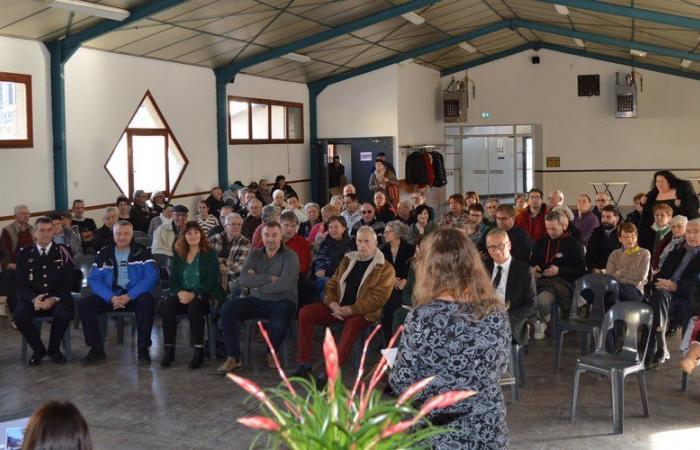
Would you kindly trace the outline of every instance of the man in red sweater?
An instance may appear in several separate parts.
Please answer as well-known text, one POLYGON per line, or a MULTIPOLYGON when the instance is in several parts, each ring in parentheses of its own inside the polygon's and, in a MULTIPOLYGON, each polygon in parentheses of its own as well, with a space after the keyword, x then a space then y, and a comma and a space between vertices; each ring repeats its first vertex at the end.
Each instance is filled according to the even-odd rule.
POLYGON ((533 243, 545 236, 545 220, 546 208, 543 204, 543 194, 541 190, 537 188, 532 188, 528 193, 528 205, 516 218, 515 224, 519 227, 523 229, 530 238, 533 243))

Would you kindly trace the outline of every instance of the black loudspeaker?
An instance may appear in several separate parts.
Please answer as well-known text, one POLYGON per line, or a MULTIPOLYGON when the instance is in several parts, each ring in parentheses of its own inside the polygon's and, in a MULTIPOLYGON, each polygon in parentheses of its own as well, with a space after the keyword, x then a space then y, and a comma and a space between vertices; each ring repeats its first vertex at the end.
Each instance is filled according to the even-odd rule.
POLYGON ((532 56, 531 59, 532 64, 540 64, 540 57, 538 56, 532 56))

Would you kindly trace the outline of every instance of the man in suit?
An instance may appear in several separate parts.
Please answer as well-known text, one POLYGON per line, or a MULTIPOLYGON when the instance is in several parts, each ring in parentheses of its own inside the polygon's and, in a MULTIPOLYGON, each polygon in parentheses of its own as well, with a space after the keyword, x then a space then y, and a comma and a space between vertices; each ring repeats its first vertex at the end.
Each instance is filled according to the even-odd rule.
POLYGON ((73 316, 73 302, 71 290, 75 269, 68 248, 53 241, 53 225, 49 217, 40 217, 36 220, 34 235, 36 244, 22 248, 17 255, 16 281, 18 300, 18 304, 14 312, 14 322, 34 352, 28 363, 31 367, 41 363, 43 357, 47 355, 57 364, 64 364, 66 361, 60 350, 60 344, 73 316), (48 349, 44 345, 36 328, 33 323, 33 318, 41 316, 49 316, 53 318, 48 349))
POLYGON ((528 340, 527 321, 536 315, 535 304, 536 291, 534 277, 529 265, 516 259, 511 256, 511 243, 507 232, 501 229, 496 228, 489 231, 486 238, 486 246, 491 259, 486 263, 486 267, 491 276, 491 280, 498 295, 505 300, 509 307, 508 311, 512 334, 513 342, 522 345, 526 345, 528 340))

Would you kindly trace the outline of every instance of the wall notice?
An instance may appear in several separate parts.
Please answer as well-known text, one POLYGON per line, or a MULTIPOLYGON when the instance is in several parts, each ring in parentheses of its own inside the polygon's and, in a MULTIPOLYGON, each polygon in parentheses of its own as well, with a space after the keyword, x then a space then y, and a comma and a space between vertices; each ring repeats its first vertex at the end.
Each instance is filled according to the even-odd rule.
POLYGON ((372 152, 360 152, 360 161, 372 161, 372 152))
POLYGON ((561 158, 558 156, 548 156, 547 159, 547 167, 561 167, 561 158))

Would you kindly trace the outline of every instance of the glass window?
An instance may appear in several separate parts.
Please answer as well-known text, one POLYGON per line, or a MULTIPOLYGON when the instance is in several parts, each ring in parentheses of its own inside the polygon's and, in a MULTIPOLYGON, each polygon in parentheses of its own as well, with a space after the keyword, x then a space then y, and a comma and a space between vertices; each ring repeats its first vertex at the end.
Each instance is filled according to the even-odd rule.
POLYGON ((287 110, 288 139, 291 141, 299 141, 303 142, 303 122, 302 107, 288 107, 287 110))
POLYGON ((251 103, 252 117, 252 139, 257 140, 269 140, 269 120, 268 113, 269 107, 267 104, 251 103))
POLYGON ((450 136, 459 136, 460 134, 460 128, 458 127, 445 127, 445 135, 450 136))
POLYGON ((519 134, 532 134, 532 126, 530 125, 517 125, 516 128, 516 133, 519 134))
POLYGON ((12 148, 33 147, 31 86, 31 75, 26 75, 0 72, 0 148, 12 148))
POLYGON ((271 110, 271 139, 278 140, 282 140, 286 138, 286 124, 285 107, 277 105, 272 105, 271 110))
POLYGON ((246 101, 234 101, 229 102, 230 127, 231 139, 250 139, 249 130, 249 103, 246 101))

